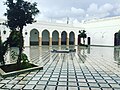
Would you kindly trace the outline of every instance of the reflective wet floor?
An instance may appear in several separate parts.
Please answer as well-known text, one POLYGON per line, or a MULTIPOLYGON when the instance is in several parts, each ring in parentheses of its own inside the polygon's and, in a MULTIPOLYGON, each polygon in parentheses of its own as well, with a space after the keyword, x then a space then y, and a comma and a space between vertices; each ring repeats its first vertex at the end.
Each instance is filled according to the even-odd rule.
POLYGON ((30 55, 31 62, 38 65, 42 65, 44 67, 43 70, 40 70, 29 72, 15 76, 6 78, 5 79, 1 78, 0 83, 0 90, 10 89, 15 90, 20 89, 31 90, 29 89, 36 90, 120 90, 120 48, 106 47, 91 47, 87 48, 74 46, 68 47, 59 47, 55 46, 57 47, 34 47, 26 48, 25 51, 28 55, 30 55), (68 48, 76 49, 76 52, 66 53, 52 53, 51 50, 54 49, 65 49, 68 48))

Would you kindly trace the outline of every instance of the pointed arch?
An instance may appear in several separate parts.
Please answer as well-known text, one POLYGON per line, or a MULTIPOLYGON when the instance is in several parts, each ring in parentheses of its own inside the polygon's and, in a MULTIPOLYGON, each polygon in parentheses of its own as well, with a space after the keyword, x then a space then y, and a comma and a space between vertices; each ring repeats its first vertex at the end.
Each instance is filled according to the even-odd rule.
POLYGON ((69 45, 74 45, 75 43, 75 35, 73 31, 72 30, 69 34, 69 45))
POLYGON ((36 29, 32 29, 30 32, 30 45, 39 45, 39 31, 36 29))
POLYGON ((61 34, 61 45, 67 45, 67 32, 65 31, 64 30, 61 34))
POLYGON ((53 30, 52 37, 52 45, 58 45, 59 38, 59 34, 57 30, 55 30, 54 32, 53 30))
POLYGON ((46 29, 42 31, 42 45, 49 45, 50 35, 49 31, 46 29))

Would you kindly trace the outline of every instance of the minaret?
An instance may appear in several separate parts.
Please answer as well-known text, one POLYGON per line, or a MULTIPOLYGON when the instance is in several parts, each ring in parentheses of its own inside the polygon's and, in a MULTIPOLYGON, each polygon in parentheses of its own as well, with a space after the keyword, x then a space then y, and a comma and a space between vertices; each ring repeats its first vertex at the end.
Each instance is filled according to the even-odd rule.
POLYGON ((67 24, 69 24, 69 17, 67 17, 67 24))

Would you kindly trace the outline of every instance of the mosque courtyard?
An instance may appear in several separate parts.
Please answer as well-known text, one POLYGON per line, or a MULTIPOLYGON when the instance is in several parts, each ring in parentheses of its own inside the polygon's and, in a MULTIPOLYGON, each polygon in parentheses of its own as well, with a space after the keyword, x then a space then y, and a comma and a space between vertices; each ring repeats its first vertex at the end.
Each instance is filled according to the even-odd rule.
POLYGON ((75 48, 77 52, 63 53, 55 53, 50 51, 53 49, 64 49, 66 48, 65 46, 61 47, 53 46, 55 47, 49 47, 45 46, 41 47, 34 46, 32 47, 26 47, 25 50, 28 54, 29 52, 31 62, 40 66, 43 66, 43 70, 38 70, 21 74, 20 74, 16 76, 8 77, 3 79, 1 76, 0 81, 0 90, 10 90, 8 89, 15 90, 21 90, 19 89, 32 90, 78 90, 120 90, 120 48, 108 47, 97 47, 91 46, 87 48, 78 46, 73 46, 67 47, 72 49, 75 48))

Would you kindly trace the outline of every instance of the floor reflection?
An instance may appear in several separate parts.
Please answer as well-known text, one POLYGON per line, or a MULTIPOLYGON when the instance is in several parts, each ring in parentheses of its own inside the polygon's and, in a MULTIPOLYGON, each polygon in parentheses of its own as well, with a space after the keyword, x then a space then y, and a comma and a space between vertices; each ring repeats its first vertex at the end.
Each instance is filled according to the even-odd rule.
POLYGON ((120 50, 119 48, 109 47, 94 47, 90 46, 90 47, 70 46, 64 46, 60 47, 56 46, 48 47, 47 46, 41 47, 37 47, 33 46, 31 47, 26 47, 24 51, 30 58, 29 60, 33 63, 37 64, 38 65, 43 65, 43 70, 40 70, 29 72, 15 76, 4 79, 0 79, 0 89, 21 90, 49 90, 64 90, 62 89, 69 90, 120 90, 120 69, 118 66, 120 55, 120 50), (54 49, 67 49, 65 48, 76 49, 76 52, 64 53, 52 53, 51 50, 54 49))
MULTIPOLYGON (((54 46, 50 47, 46 46, 40 47, 36 46, 33 46, 29 47, 25 47, 24 52, 28 57, 28 58, 30 61, 32 63, 40 65, 43 65, 48 62, 52 60, 52 57, 54 57, 54 53, 53 55, 50 51, 54 49, 57 50, 61 50, 62 48, 62 50, 67 48, 68 49, 76 49, 76 52, 72 54, 74 54, 73 57, 77 57, 78 58, 79 56, 80 62, 82 59, 83 64, 86 60, 87 56, 94 56, 94 58, 101 57, 99 58, 111 59, 112 61, 114 60, 118 62, 119 65, 120 61, 120 49, 116 48, 104 47, 90 47, 92 46, 87 47, 73 46, 64 46, 58 47, 60 46, 54 46)), ((10 50, 6 56, 7 56, 6 61, 6 63, 14 63, 17 61, 15 60, 10 59, 11 54, 10 50)))
POLYGON ((114 59, 116 62, 119 68, 120 64, 120 48, 114 48, 114 59))

